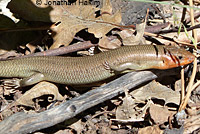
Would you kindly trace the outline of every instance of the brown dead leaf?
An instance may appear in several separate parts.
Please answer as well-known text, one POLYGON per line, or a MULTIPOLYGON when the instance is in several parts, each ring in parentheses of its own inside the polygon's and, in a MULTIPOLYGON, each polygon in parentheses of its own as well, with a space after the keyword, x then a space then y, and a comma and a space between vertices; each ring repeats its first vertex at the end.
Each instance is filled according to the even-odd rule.
POLYGON ((131 96, 127 94, 126 95, 124 99, 123 98, 123 103, 122 105, 117 107, 116 113, 116 117, 117 119, 121 119, 125 120, 125 119, 129 120, 133 114, 133 112, 135 112, 133 109, 134 106, 135 108, 135 104, 131 96))
POLYGON ((152 102, 150 101, 149 100, 146 104, 144 101, 143 105, 145 106, 141 107, 138 107, 138 104, 143 102, 138 102, 127 93, 126 94, 126 95, 124 99, 123 98, 123 103, 122 105, 117 107, 116 114, 116 119, 111 119, 114 121, 116 121, 126 123, 131 122, 144 121, 144 118, 147 110, 152 102))
POLYGON ((153 81, 148 84, 131 92, 130 94, 136 99, 142 101, 148 100, 149 98, 153 98, 160 99, 165 101, 165 105, 169 103, 173 103, 177 105, 179 105, 180 101, 180 93, 178 91, 174 91, 171 89, 167 87, 162 85, 159 83, 155 81, 153 81))
POLYGON ((133 45, 146 44, 145 41, 144 36, 143 38, 145 28, 146 22, 139 24, 136 25, 136 29, 137 33, 138 34, 134 35, 135 30, 127 29, 123 30, 119 32, 117 32, 120 36, 122 39, 124 45, 133 45))
MULTIPOLYGON (((194 100, 192 103, 192 101, 188 103, 188 108, 187 106, 186 111, 189 116, 193 116, 199 114, 200 112, 200 105, 199 101, 194 102, 194 100)), ((200 89, 198 86, 194 91, 193 89, 193 94, 191 97, 192 99, 193 95, 195 95, 196 95, 196 99, 198 95, 198 92, 200 92, 200 91, 197 90, 200 90, 200 89), (197 94, 195 94, 194 94, 196 90, 197 92, 197 94)))
POLYGON ((140 128, 138 132, 138 134, 163 134, 163 130, 160 129, 158 125, 154 126, 151 126, 143 128, 140 128))
POLYGON ((1 49, 0 50, 0 55, 6 54, 8 51, 1 49))
MULTIPOLYGON (((151 106, 149 105, 154 103, 153 102, 152 99, 159 99, 164 100, 165 103, 164 106, 169 103, 173 103, 177 105, 179 104, 180 97, 180 93, 172 90, 162 85, 155 81, 153 81, 148 84, 129 93, 126 93, 126 97, 123 100, 123 104, 117 108, 116 113, 116 120, 114 121, 125 122, 130 122, 143 121, 146 114, 147 109, 151 106), (144 106, 139 106, 139 104, 144 106)), ((164 112, 169 112, 167 113, 163 113, 163 116, 166 116, 161 118, 162 114, 161 115, 157 115, 154 111, 154 114, 152 110, 154 110, 155 109, 151 109, 152 114, 153 117, 151 118, 157 123, 162 123, 166 121, 167 121, 168 117, 171 113, 168 109, 164 112)), ((163 110, 164 111, 166 109, 162 109, 156 108, 161 111, 163 110)))
POLYGON ((35 49, 36 51, 36 46, 33 45, 29 43, 25 46, 27 47, 24 47, 24 50, 27 49, 28 47, 29 51, 26 50, 25 53, 27 55, 31 53, 34 53, 35 49))
POLYGON ((28 91, 24 93, 21 97, 16 100, 15 105, 23 105, 27 106, 32 107, 34 106, 34 102, 33 99, 37 98, 44 95, 53 95, 54 97, 47 101, 62 100, 63 100, 63 96, 59 93, 57 86, 54 85, 54 84, 47 82, 41 82, 39 83, 33 87, 28 91))
POLYGON ((70 9, 65 9, 67 10, 65 15, 64 15, 58 20, 61 21, 61 24, 54 28, 51 29, 56 32, 57 32, 56 36, 54 37, 54 41, 55 41, 52 47, 50 48, 56 48, 60 46, 61 45, 68 45, 72 40, 75 34, 79 31, 83 29, 87 28, 89 33, 93 33, 97 39, 98 38, 103 37, 107 33, 116 26, 112 25, 113 24, 119 24, 121 21, 121 16, 120 12, 115 13, 115 15, 105 14, 102 15, 96 18, 96 16, 95 12, 100 9, 95 8, 92 6, 77 6, 70 9))
POLYGON ((175 91, 179 91, 180 93, 181 89, 181 79, 176 81, 174 86, 175 90, 175 91))
MULTIPOLYGON (((52 21, 49 15, 52 13, 53 9, 51 6, 44 6, 44 4, 40 5, 40 6, 36 4, 36 1, 34 0, 13 0, 10 2, 9 3, 7 7, 9 8, 11 12, 17 14, 24 19, 30 21, 36 21, 49 22, 53 22, 53 19, 52 21)), ((44 3, 46 1, 44 0, 40 2, 44 3)))
MULTIPOLYGON (((179 92, 174 91, 160 84, 155 81, 153 81, 148 84, 129 93, 125 92, 126 95, 123 101, 122 105, 118 106, 116 112, 116 119, 113 119, 113 121, 116 121, 125 123, 132 122, 143 121, 147 112, 146 113, 147 110, 153 102, 152 99, 156 98, 157 99, 161 99, 165 101, 165 102, 164 106, 169 103, 173 103, 177 105, 179 104, 180 96, 179 92)), ((163 110, 163 116, 166 116, 161 118, 162 114, 159 115, 155 112, 153 110, 157 109, 155 108, 151 109, 152 119, 157 123, 162 123, 168 120, 168 116, 172 113, 166 109, 167 111, 164 109, 157 108, 158 109, 156 110, 162 111, 163 110), (169 112, 168 113, 164 113, 165 110, 165 112, 169 112)))
MULTIPOLYGON (((29 24, 26 23, 22 21, 17 22, 17 23, 12 20, 12 19, 8 17, 3 15, 0 12, 0 39, 0 51, 9 50, 7 51, 15 49, 21 44, 25 44, 33 40, 38 36, 38 32, 36 31, 24 31, 18 29, 28 29, 30 28, 29 24)), ((0 54, 2 53, 1 51, 0 54)))
POLYGON ((184 123, 184 134, 192 133, 193 131, 200 128, 200 114, 195 116, 190 116, 190 118, 186 119, 184 123))
POLYGON ((114 49, 120 47, 121 45, 121 41, 117 38, 104 36, 101 40, 100 38, 99 44, 99 48, 101 51, 105 51, 110 49, 114 49))
POLYGON ((167 107, 162 107, 158 105, 155 104, 151 104, 150 107, 150 111, 149 109, 150 115, 151 117, 156 124, 163 124, 163 123, 168 121, 168 117, 171 115, 175 114, 175 112, 169 111, 167 107))
MULTIPOLYGON (((113 15, 110 14, 112 10, 111 5, 109 0, 104 0, 102 10, 99 8, 97 8, 93 5, 82 5, 78 3, 77 4, 69 5, 64 5, 60 6, 56 5, 52 5, 47 7, 44 6, 44 3, 46 3, 46 0, 41 0, 42 4, 40 6, 36 5, 36 1, 34 0, 29 1, 25 0, 17 1, 19 0, 11 0, 13 1, 9 4, 9 8, 13 10, 11 11, 18 14, 22 17, 27 20, 32 21, 56 22, 60 22, 60 24, 52 28, 52 30, 57 33, 56 34, 53 38, 54 38, 54 43, 51 48, 57 48, 61 45, 63 45, 67 46, 73 39, 74 35, 78 32, 83 29, 87 29, 89 31, 88 32, 92 33, 98 38, 102 37, 112 29, 117 26, 113 25, 114 24, 119 24, 121 21, 121 13, 117 12, 113 15), (96 11, 100 11, 107 12, 107 15, 106 13, 96 17, 96 11), (30 10, 32 12, 26 12, 30 10)), ((87 2, 86 0, 84 1, 87 2)))
POLYGON ((78 121, 69 126, 68 127, 74 130, 79 134, 83 131, 84 127, 84 123, 80 120, 78 120, 78 121))

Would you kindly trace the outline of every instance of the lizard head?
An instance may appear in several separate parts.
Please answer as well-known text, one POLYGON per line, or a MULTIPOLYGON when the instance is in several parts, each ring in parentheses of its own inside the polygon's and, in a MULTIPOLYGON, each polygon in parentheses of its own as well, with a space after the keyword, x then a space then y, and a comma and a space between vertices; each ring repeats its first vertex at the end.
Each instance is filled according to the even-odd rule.
POLYGON ((185 65, 189 64, 194 61, 195 57, 192 53, 189 52, 182 48, 178 48, 169 46, 165 47, 164 48, 163 64, 164 63, 163 69, 165 69, 165 67, 170 68, 172 68, 185 65))

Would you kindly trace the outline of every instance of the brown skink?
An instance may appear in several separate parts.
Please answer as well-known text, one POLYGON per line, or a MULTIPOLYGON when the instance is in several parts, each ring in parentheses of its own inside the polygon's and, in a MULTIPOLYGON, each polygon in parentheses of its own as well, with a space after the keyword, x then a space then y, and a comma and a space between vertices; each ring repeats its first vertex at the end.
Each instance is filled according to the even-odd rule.
POLYGON ((194 61, 195 56, 189 52, 181 48, 170 46, 163 46, 141 45, 136 45, 134 46, 125 46, 112 50, 106 52, 102 52, 93 56, 79 57, 62 57, 58 56, 38 57, 32 57, 16 59, 14 60, 0 61, 0 77, 16 77, 23 78, 18 85, 23 86, 31 85, 44 80, 64 84, 74 85, 81 84, 86 84, 100 81, 108 78, 115 75, 117 73, 122 73, 135 70, 156 69, 168 69, 188 64, 194 61))

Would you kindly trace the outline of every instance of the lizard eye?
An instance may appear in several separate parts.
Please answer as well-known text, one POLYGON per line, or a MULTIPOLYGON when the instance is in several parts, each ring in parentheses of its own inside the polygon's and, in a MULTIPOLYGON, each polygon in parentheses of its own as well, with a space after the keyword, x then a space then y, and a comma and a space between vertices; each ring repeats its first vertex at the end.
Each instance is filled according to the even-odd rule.
POLYGON ((184 57, 182 56, 178 56, 179 59, 182 59, 184 57))

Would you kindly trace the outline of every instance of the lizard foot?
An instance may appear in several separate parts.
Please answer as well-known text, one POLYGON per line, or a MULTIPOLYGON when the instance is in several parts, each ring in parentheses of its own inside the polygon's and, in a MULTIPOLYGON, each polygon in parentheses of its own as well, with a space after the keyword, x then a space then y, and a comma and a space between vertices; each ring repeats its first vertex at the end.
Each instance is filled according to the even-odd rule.
POLYGON ((103 62, 103 65, 106 70, 110 70, 110 73, 114 73, 115 72, 106 60, 104 64, 103 62))

